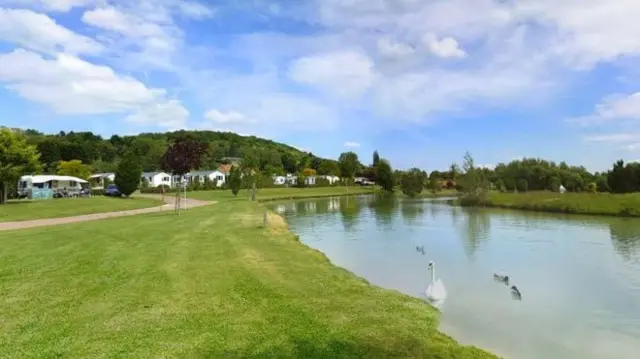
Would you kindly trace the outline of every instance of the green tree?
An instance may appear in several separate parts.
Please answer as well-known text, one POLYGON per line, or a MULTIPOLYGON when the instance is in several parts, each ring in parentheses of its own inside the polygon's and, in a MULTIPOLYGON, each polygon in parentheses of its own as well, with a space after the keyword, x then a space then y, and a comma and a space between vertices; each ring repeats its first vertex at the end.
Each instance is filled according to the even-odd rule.
POLYGON ((373 154, 373 159, 372 166, 375 168, 378 163, 380 159, 380 157, 378 152, 376 149, 373 154))
POLYGON ((589 183, 588 183, 586 188, 588 192, 592 193, 596 193, 597 191, 597 183, 595 182, 591 182, 589 183))
POLYGON ((142 167, 134 153, 128 153, 121 160, 115 173, 115 183, 121 193, 128 197, 129 196, 138 189, 142 172, 142 167))
POLYGON ((232 166, 229 174, 227 179, 228 181, 229 186, 233 194, 233 195, 237 195, 239 192, 242 185, 241 171, 238 167, 232 166))
POLYGON ((562 184, 562 182, 560 178, 556 176, 554 176, 550 178, 550 189, 554 192, 559 192, 560 187, 562 184))
POLYGON ((63 176, 71 176, 86 180, 91 176, 91 166, 84 164, 79 160, 72 160, 70 161, 60 161, 57 166, 57 174, 63 176))
POLYGON ((416 168, 412 168, 411 170, 402 174, 401 185, 401 189, 404 194, 410 197, 415 197, 422 192, 424 184, 424 177, 423 172, 416 168))
POLYGON ((394 180, 393 171, 389 162, 383 159, 379 159, 376 163, 375 168, 375 175, 376 183, 384 190, 390 192, 394 191, 394 186, 395 182, 394 180))
POLYGON ((440 186, 440 181, 438 178, 434 177, 430 177, 428 181, 428 187, 431 192, 435 194, 436 192, 440 191, 441 187, 440 186))
POLYGON ((518 180, 516 185, 519 192, 527 192, 528 190, 528 182, 526 179, 522 178, 518 180))
POLYGON ((356 171, 357 171, 359 164, 358 156, 354 152, 346 152, 341 154, 339 158, 339 162, 340 172, 342 177, 348 180, 352 180, 356 171))
POLYGON ((9 189, 9 185, 14 184, 19 180, 20 176, 34 173, 40 170, 39 155, 36 146, 28 144, 27 139, 22 133, 5 128, 0 128, 0 204, 7 203, 9 189))
POLYGON ((463 194, 461 201, 467 204, 478 204, 484 201, 489 190, 490 184, 483 171, 475 166, 474 160, 471 154, 467 151, 464 157, 462 168, 463 173, 460 175, 461 187, 463 194))

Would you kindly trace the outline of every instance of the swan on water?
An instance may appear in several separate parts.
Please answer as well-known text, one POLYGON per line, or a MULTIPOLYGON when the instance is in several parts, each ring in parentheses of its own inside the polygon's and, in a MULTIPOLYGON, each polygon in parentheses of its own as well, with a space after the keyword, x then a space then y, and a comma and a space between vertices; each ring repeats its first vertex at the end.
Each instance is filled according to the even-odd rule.
POLYGON ((435 265, 433 261, 429 261, 429 267, 428 267, 431 272, 431 282, 427 288, 425 292, 426 296, 430 301, 435 302, 443 301, 447 298, 447 293, 444 285, 442 281, 438 278, 436 278, 435 265))

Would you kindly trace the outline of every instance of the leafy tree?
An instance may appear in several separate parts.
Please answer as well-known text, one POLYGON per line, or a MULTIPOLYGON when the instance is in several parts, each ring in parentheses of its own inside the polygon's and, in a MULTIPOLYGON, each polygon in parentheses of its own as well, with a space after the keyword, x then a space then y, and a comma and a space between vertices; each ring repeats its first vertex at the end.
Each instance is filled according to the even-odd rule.
POLYGON ((588 192, 592 193, 596 193, 597 191, 597 183, 595 182, 591 182, 587 184, 586 189, 588 192))
POLYGON ((311 168, 307 168, 302 171, 303 175, 307 177, 312 176, 316 176, 316 170, 315 170, 311 168))
POLYGON ((517 190, 520 192, 527 192, 528 190, 528 183, 526 179, 519 179, 517 182, 517 190))
POLYGON ((375 169, 375 173, 376 183, 384 190, 390 192, 394 191, 394 187, 395 181, 394 182, 393 172, 390 163, 386 160, 382 159, 379 159, 376 164, 375 169))
POLYGON ((57 166, 57 174, 64 176, 71 176, 79 178, 86 180, 91 176, 91 166, 84 164, 79 160, 73 160, 69 161, 60 161, 57 166))
POLYGON ((412 169, 402 175, 401 184, 401 189, 404 194, 410 197, 415 197, 422 192, 424 183, 424 177, 423 172, 416 168, 412 168, 412 169))
POLYGON ((484 172, 475 166, 475 162, 471 154, 467 151, 465 154, 462 168, 463 174, 461 175, 460 188, 464 192, 461 201, 468 204, 478 204, 484 201, 490 186, 484 172))
POLYGON ((344 178, 351 180, 354 176, 355 173, 358 168, 359 164, 358 157, 354 152, 345 152, 340 155, 339 160, 339 164, 341 175, 344 178))
POLYGON ((142 168, 136 155, 132 153, 128 153, 120 162, 115 174, 115 183, 121 193, 128 197, 129 196, 138 189, 142 172, 142 168))
MULTIPOLYGON (((166 151, 161 160, 160 166, 162 170, 176 176, 182 176, 191 171, 200 167, 202 160, 208 149, 208 145, 188 136, 182 136, 175 139, 175 141, 166 151)), ((175 209, 179 214, 180 208, 180 192, 176 191, 175 209)))
POLYGON ((561 178, 557 176, 553 176, 550 180, 550 189, 554 192, 559 192, 560 187, 562 184, 561 178))
POLYGON ((231 169, 230 173, 229 173, 227 181, 232 191, 233 195, 237 196, 239 192, 242 185, 241 170, 234 166, 231 169))
POLYGON ((440 181, 435 177, 431 177, 433 178, 429 178, 428 183, 428 188, 431 192, 435 194, 436 192, 440 191, 441 187, 440 186, 440 181))
POLYGON ((372 166, 375 168, 378 163, 380 159, 380 157, 378 151, 376 151, 378 150, 374 151, 373 156, 372 166))
POLYGON ((507 191, 506 190, 506 186, 504 181, 502 178, 498 178, 495 183, 495 187, 498 191, 503 192, 507 191))
POLYGON ((20 176, 36 172, 40 170, 39 155, 36 146, 27 144, 27 138, 19 132, 4 128, 0 128, 0 204, 7 203, 9 188, 9 184, 14 184, 19 180, 20 176))

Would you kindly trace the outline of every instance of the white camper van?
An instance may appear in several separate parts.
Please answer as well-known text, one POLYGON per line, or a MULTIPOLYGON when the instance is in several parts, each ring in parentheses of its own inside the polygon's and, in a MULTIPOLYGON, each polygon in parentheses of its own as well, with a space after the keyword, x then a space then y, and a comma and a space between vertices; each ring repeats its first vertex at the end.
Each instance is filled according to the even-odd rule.
POLYGON ((79 196, 83 188, 82 184, 87 184, 87 181, 76 177, 68 176, 46 175, 28 175, 20 177, 18 185, 18 193, 21 198, 40 199, 63 197, 72 197, 79 196))

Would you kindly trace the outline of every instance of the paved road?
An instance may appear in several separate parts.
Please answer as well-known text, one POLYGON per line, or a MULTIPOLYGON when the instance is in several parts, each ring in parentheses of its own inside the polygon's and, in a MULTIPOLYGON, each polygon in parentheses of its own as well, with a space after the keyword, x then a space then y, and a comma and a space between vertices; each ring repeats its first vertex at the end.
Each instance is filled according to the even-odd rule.
MULTIPOLYGON (((140 209, 101 213, 59 218, 42 219, 26 221, 8 222, 0 223, 0 231, 4 231, 31 228, 46 226, 50 226, 88 221, 101 219, 118 217, 157 212, 166 211, 173 211, 175 203, 175 196, 165 196, 165 204, 161 206, 140 209)), ((218 203, 215 201, 204 201, 192 199, 187 199, 187 209, 218 203)), ((156 195, 141 195, 135 197, 141 197, 152 198, 160 200, 162 196, 156 195)), ((181 199, 181 207, 184 208, 184 198, 181 199)))

